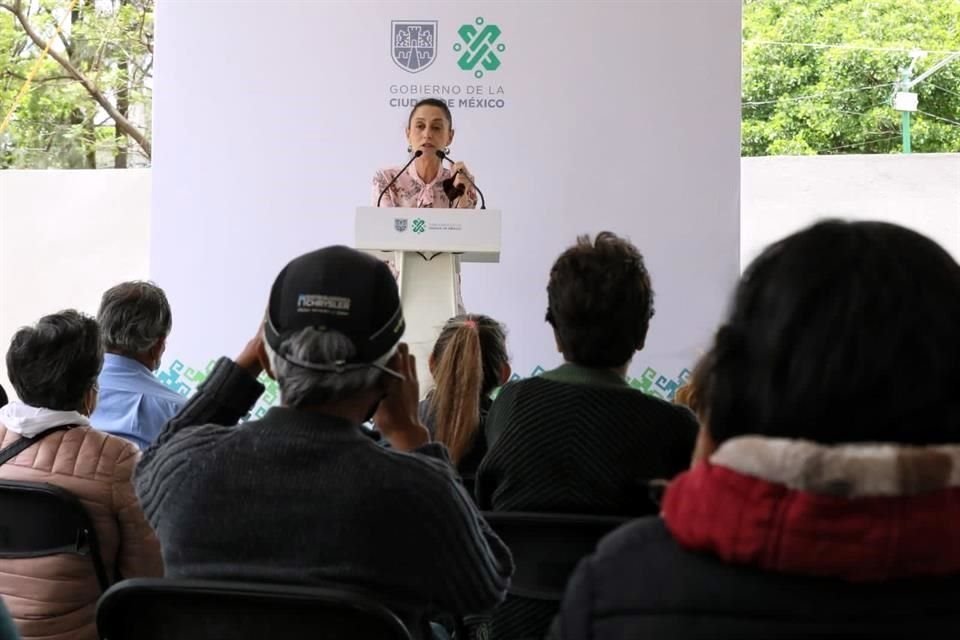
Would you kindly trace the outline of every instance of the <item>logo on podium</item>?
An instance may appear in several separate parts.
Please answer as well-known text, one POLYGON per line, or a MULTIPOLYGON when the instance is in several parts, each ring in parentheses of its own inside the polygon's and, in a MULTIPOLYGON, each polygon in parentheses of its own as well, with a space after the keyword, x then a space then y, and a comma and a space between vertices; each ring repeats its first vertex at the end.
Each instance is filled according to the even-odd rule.
POLYGON ((394 221, 394 227, 397 232, 404 232, 408 227, 408 220, 403 218, 396 218, 394 221))
POLYGON ((437 21, 392 21, 392 42, 391 51, 394 62, 403 69, 411 73, 417 73, 429 67, 435 60, 436 50, 437 21))
POLYGON ((412 231, 417 234, 423 234, 426 230, 426 221, 420 218, 413 219, 412 227, 412 231))

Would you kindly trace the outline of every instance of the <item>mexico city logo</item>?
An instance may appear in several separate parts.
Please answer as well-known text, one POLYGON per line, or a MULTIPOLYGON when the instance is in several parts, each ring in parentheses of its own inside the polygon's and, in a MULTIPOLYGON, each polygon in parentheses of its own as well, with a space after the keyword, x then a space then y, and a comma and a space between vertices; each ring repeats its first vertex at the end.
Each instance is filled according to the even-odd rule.
POLYGON ((394 227, 397 232, 404 232, 408 227, 408 219, 396 218, 394 221, 394 227))
POLYGON ((485 71, 496 71, 500 66, 501 62, 497 53, 502 53, 507 49, 504 43, 496 43, 502 33, 500 28, 493 24, 485 24, 484 18, 477 17, 474 24, 463 24, 457 32, 464 43, 454 43, 453 48, 455 52, 463 52, 458 61, 458 65, 462 70, 474 72, 474 76, 479 79, 483 77, 485 71))
POLYGON ((436 55, 436 47, 437 21, 392 21, 392 44, 391 49, 393 61, 404 70, 413 73, 417 73, 427 68, 434 62, 436 55))
POLYGON ((423 234, 426 230, 426 221, 420 218, 415 218, 412 223, 412 231, 417 234, 423 234))

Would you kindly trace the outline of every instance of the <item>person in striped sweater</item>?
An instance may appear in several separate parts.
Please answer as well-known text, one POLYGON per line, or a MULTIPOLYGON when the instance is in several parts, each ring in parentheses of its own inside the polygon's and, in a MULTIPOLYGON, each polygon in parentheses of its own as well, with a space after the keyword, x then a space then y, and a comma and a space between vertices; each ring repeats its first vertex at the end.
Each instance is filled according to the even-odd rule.
POLYGON ((654 309, 652 284, 641 254, 630 242, 606 231, 592 242, 585 235, 557 259, 549 275, 547 318, 565 362, 553 371, 505 385, 490 410, 485 429, 489 450, 479 469, 476 492, 479 506, 486 510, 622 515, 645 515, 656 511, 647 493, 648 481, 672 477, 689 467, 699 425, 689 409, 649 396, 627 384, 626 373, 634 354, 643 349, 654 309))
MULTIPOLYGON (((475 497, 483 510, 638 516, 657 512, 651 496, 651 481, 671 478, 689 466, 697 434, 697 423, 690 410, 647 395, 629 385, 625 376, 633 355, 643 348, 654 309, 651 282, 641 254, 630 242, 606 231, 593 240, 583 236, 557 259, 549 275, 547 318, 565 363, 543 375, 507 384, 493 402, 485 427, 489 450, 478 471, 475 497)), ((491 639, 542 638, 558 608, 551 603, 511 597, 495 611, 488 624, 491 639)))

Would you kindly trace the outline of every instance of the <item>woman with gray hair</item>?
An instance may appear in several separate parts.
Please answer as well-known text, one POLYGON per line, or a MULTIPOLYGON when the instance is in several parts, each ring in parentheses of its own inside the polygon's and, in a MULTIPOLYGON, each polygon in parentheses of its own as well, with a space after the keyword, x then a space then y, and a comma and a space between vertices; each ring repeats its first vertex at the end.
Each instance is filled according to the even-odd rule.
MULTIPOLYGON (((108 576, 134 577, 163 575, 163 566, 156 537, 146 522, 132 489, 131 478, 138 455, 135 445, 91 428, 89 418, 97 403, 97 378, 103 363, 103 349, 97 321, 72 310, 42 317, 35 326, 21 328, 12 339, 6 360, 9 377, 19 400, 0 408, 0 479, 50 483, 64 488, 80 498, 95 526, 102 556, 108 576)), ((65 640, 94 640, 97 636, 94 614, 100 588, 88 558, 60 553, 52 556, 0 560, 0 591, 24 639, 65 640)))

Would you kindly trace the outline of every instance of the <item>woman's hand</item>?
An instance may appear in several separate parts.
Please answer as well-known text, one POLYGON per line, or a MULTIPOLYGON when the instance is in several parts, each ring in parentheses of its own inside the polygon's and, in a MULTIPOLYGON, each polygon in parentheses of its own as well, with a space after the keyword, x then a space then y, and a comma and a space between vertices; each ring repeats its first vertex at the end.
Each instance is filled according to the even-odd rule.
POLYGON ((469 171, 463 162, 457 162, 453 164, 454 180, 454 186, 458 187, 462 186, 466 190, 471 190, 474 179, 473 176, 469 171))

